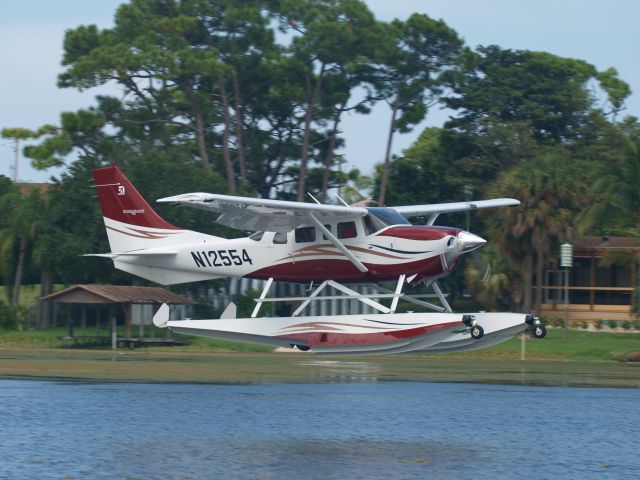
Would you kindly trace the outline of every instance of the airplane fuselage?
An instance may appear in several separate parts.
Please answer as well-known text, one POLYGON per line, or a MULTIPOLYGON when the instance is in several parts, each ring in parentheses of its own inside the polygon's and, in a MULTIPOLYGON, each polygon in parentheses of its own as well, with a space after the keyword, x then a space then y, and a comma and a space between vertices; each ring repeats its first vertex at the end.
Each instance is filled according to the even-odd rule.
MULTIPOLYGON (((460 238, 472 235, 455 228, 445 227, 402 225, 386 226, 375 232, 367 233, 365 221, 350 221, 348 226, 338 224, 324 226, 337 234, 345 247, 368 268, 363 273, 337 249, 315 226, 304 226, 288 233, 260 232, 245 238, 224 239, 203 234, 193 242, 172 246, 175 255, 154 255, 154 248, 148 248, 136 255, 119 256, 115 259, 116 267, 164 284, 225 277, 242 277, 260 279, 273 278, 280 281, 307 283, 331 279, 347 283, 364 282, 379 282, 397 279, 402 274, 417 280, 434 280, 452 271, 469 247, 461 244, 460 238)), ((135 235, 163 239, 170 235, 179 235, 181 231, 136 227, 135 235)), ((126 225, 112 227, 120 233, 128 231, 126 225)))

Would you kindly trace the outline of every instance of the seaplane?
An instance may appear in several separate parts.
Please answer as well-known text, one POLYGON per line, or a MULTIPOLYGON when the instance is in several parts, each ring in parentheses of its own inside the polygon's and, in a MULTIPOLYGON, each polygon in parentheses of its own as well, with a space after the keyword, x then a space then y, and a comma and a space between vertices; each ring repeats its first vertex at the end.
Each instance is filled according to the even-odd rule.
POLYGON ((229 277, 266 280, 251 317, 237 319, 237 307, 231 302, 218 319, 198 319, 170 320, 169 307, 163 304, 154 316, 154 324, 180 333, 284 347, 320 354, 358 355, 402 353, 437 353, 485 348, 529 329, 538 339, 547 333, 537 317, 520 313, 454 313, 437 281, 450 274, 466 255, 485 244, 485 240, 465 230, 434 224, 440 214, 520 205, 517 199, 503 198, 475 201, 391 207, 366 207, 285 201, 196 192, 161 198, 157 202, 193 207, 218 214, 217 223, 252 234, 241 238, 225 238, 180 228, 167 222, 155 211, 116 165, 92 171, 111 252, 87 255, 110 258, 117 269, 165 285, 169 285, 229 277), (378 313, 325 316, 304 314, 311 302, 344 297, 362 302, 378 313), (267 298, 274 281, 310 284, 309 295, 302 297, 267 298), (289 316, 259 316, 263 303, 280 301, 299 304, 289 316), (405 286, 425 285, 433 289, 440 305, 403 293, 405 286), (400 300, 426 308, 428 312, 396 312, 400 300), (355 284, 375 286, 375 293, 365 295, 353 289, 355 284), (422 218, 421 224, 411 224, 409 218, 422 218), (389 282, 395 282, 395 289, 383 288, 389 282), (322 295, 328 290, 336 291, 337 295, 322 295))

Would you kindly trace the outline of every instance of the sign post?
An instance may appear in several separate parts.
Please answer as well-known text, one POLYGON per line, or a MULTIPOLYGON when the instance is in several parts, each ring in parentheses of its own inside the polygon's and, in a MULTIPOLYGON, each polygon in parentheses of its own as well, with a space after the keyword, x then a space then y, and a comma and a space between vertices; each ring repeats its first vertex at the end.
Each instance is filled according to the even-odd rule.
POLYGON ((573 246, 569 243, 563 243, 560 248, 560 266, 564 268, 564 283, 565 289, 564 293, 565 309, 563 332, 563 338, 566 343, 568 340, 568 314, 569 292, 569 270, 572 266, 573 262, 573 246))

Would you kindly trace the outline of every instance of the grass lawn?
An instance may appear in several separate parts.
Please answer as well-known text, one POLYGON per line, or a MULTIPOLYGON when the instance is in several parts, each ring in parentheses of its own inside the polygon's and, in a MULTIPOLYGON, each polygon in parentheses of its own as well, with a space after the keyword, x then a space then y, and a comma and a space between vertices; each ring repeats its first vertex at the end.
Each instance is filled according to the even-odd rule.
MULTIPOLYGON (((580 330, 570 330, 568 342, 563 341, 563 330, 550 328, 546 337, 542 340, 526 338, 526 357, 533 359, 585 360, 601 361, 622 359, 627 353, 640 351, 640 333, 620 333, 588 332, 580 330)), ((519 336, 508 341, 490 348, 459 355, 465 355, 492 358, 498 358, 506 356, 513 358, 514 354, 518 356, 521 348, 521 340, 519 336)))
MULTIPOLYGON (((619 333, 587 332, 579 330, 569 331, 569 342, 564 342, 561 329, 549 329, 547 337, 541 340, 526 338, 526 355, 528 359, 553 360, 585 360, 598 361, 623 360, 628 353, 640 351, 640 333, 619 333)), ((57 337, 69 335, 66 326, 43 330, 15 331, 0 331, 0 347, 23 348, 61 348, 66 345, 57 337)), ((272 347, 219 340, 209 338, 173 334, 173 338, 186 339, 190 341, 191 345, 172 347, 140 347, 145 349, 158 350, 169 350, 179 352, 270 352, 272 347)), ((519 358, 521 346, 520 336, 498 345, 487 349, 475 351, 437 355, 444 358, 511 359, 519 358)), ((110 335, 105 331, 96 332, 95 327, 85 329, 75 328, 74 335, 110 335)), ((157 338, 166 336, 166 329, 156 329, 154 333, 157 338)), ((124 328, 119 326, 118 337, 124 337, 124 328)), ((138 332, 134 326, 131 334, 135 337, 138 332)), ((145 336, 149 336, 149 328, 147 327, 145 336)), ((109 347, 95 347, 104 349, 109 347)))

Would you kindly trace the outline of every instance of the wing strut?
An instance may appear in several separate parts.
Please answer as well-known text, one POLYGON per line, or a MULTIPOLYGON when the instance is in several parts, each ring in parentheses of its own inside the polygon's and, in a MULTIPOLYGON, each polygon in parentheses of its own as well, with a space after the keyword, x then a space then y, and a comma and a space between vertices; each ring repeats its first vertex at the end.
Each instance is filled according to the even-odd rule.
POLYGON ((323 224, 315 217, 313 213, 309 213, 308 217, 309 217, 313 224, 320 229, 323 233, 334 245, 337 248, 354 264, 359 271, 364 273, 368 272, 368 268, 359 260, 355 256, 352 252, 349 251, 323 224))

